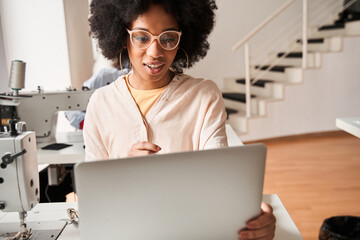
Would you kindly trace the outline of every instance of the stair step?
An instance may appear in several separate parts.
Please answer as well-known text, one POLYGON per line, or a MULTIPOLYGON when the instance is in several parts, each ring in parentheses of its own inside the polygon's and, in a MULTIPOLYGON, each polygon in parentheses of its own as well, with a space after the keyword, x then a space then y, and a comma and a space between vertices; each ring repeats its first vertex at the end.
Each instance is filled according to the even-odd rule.
POLYGON ((345 28, 345 23, 334 23, 336 24, 329 25, 325 25, 321 27, 318 29, 319 31, 330 30, 342 29, 345 28))
MULTIPOLYGON (((275 72, 285 72, 285 69, 293 66, 285 65, 275 65, 277 66, 273 66, 270 70, 270 71, 275 72)), ((261 66, 257 65, 254 67, 258 70, 267 70, 265 69, 269 68, 269 65, 265 65, 263 66, 259 69, 259 67, 261 66)))
MULTIPOLYGON (((246 103, 246 94, 240 93, 223 93, 223 98, 236 101, 246 103)), ((251 95, 251 98, 255 98, 255 95, 251 95)))
POLYGON ((345 27, 345 31, 347 36, 360 36, 360 20, 358 19, 359 20, 350 21, 346 23, 345 27))
MULTIPOLYGON (((282 52, 269 54, 269 56, 272 60, 275 56, 277 59, 278 64, 283 65, 287 65, 295 67, 302 67, 303 63, 303 55, 301 51, 295 51, 293 52, 286 52, 288 53, 282 52)), ((308 51, 307 56, 307 68, 318 68, 321 66, 322 60, 322 56, 320 53, 316 52, 308 51)), ((285 71, 289 71, 290 69, 289 68, 285 71)))
POLYGON ((236 114, 240 111, 230 108, 226 107, 225 109, 227 114, 227 119, 229 119, 229 115, 232 114, 236 114))
MULTIPOLYGON (((265 87, 265 84, 268 83, 272 83, 275 81, 271 80, 264 80, 260 79, 256 81, 253 85, 253 86, 264 87, 265 87)), ((245 79, 237 79, 236 82, 240 84, 245 84, 245 79)), ((252 82, 255 79, 251 79, 252 82)))
MULTIPOLYGON (((324 43, 324 38, 312 38, 308 39, 308 44, 320 44, 324 43)), ((297 39, 297 41, 295 42, 302 44, 302 39, 297 39)))
MULTIPOLYGON (((343 41, 341 35, 339 36, 329 36, 327 37, 319 36, 319 38, 312 38, 308 41, 312 40, 312 43, 309 43, 307 46, 309 52, 337 52, 342 51, 343 41)), ((302 43, 301 39, 299 39, 289 46, 291 47, 289 48, 295 49, 292 51, 297 52, 302 52, 302 43), (293 45, 296 44, 296 46, 293 45)), ((320 33, 318 32, 315 34, 324 34, 330 31, 321 31, 320 33)))
POLYGON ((252 71, 252 76, 256 77, 259 76, 263 79, 270 79, 275 81, 276 82, 280 82, 285 83, 283 82, 292 83, 299 83, 303 81, 303 70, 301 67, 297 67, 293 65, 289 64, 285 64, 280 66, 286 66, 283 70, 283 72, 279 71, 265 71, 258 69, 254 68, 252 71))
MULTIPOLYGON (((269 80, 272 78, 261 78, 253 84, 251 84, 250 88, 251 94, 255 95, 257 98, 262 97, 279 97, 283 95, 278 95, 278 93, 282 92, 282 84, 278 83, 274 80, 269 80), (265 82, 269 81, 269 83, 265 82)), ((246 88, 245 81, 244 77, 239 77, 229 78, 225 78, 223 88, 222 88, 224 93, 231 92, 246 93, 246 88)))
MULTIPOLYGON (((302 58, 302 52, 290 52, 289 54, 288 52, 285 58, 302 58)), ((285 55, 285 52, 279 52, 277 55, 277 57, 281 57, 285 55)))

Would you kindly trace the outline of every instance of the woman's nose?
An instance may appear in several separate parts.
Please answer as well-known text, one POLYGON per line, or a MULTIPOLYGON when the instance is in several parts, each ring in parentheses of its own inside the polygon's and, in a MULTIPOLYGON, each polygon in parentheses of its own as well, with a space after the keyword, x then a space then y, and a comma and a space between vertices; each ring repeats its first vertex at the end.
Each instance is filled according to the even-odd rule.
POLYGON ((153 58, 158 57, 159 57, 163 56, 164 50, 160 45, 160 44, 157 39, 154 39, 152 43, 150 45, 147 50, 147 54, 150 56, 155 57, 153 58))

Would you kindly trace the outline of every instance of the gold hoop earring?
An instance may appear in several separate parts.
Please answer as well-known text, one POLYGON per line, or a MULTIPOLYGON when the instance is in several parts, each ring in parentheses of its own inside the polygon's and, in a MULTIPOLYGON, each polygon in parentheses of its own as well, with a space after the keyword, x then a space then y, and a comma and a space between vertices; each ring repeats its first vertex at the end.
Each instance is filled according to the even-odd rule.
MULTIPOLYGON (((125 74, 125 73, 122 67, 122 55, 123 49, 121 49, 121 51, 119 55, 119 62, 121 70, 124 74, 125 74)), ((131 63, 128 65, 130 65, 127 72, 131 72, 130 71, 132 67, 131 63)))

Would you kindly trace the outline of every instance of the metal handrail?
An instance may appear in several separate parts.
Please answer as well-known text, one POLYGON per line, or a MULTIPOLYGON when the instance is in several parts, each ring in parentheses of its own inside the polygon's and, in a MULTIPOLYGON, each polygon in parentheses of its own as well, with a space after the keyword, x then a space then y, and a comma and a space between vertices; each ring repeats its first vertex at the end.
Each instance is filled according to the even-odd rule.
MULTIPOLYGON (((251 102, 250 104, 251 98, 250 87, 251 83, 250 62, 250 49, 249 40, 275 18, 284 11, 297 0, 289 0, 276 11, 261 23, 251 32, 233 47, 232 50, 235 51, 245 44, 245 88, 246 94, 245 92, 246 102, 246 116, 249 117, 251 116, 251 102)), ((306 1, 308 0, 303 0, 306 1)))
MULTIPOLYGON (((255 79, 251 80, 250 48, 250 40, 261 30, 266 26, 275 18, 280 14, 286 10, 289 6, 293 4, 296 0, 290 0, 283 5, 277 10, 262 22, 240 41, 233 46, 232 49, 234 51, 238 50, 241 46, 245 45, 245 83, 246 105, 246 116, 249 117, 251 116, 251 99, 250 86, 254 84, 258 80, 265 74, 270 71, 270 69, 285 58, 296 46, 293 46, 287 49, 282 56, 278 57, 271 56, 270 64, 260 64, 260 70, 263 66, 268 65, 260 74, 255 74, 257 75, 255 79)), ((302 14, 299 15, 302 16, 302 37, 301 35, 302 43, 302 67, 304 70, 307 66, 307 55, 308 33, 308 15, 312 15, 314 13, 309 13, 308 8, 308 0, 302 0, 303 4, 302 14)), ((333 4, 319 0, 320 1, 313 1, 314 5, 319 5, 321 4, 332 5, 327 8, 331 8, 333 13, 337 9, 339 9, 338 4, 339 3, 333 4)), ((315 18, 318 22, 323 16, 321 15, 329 14, 328 11, 319 11, 315 18)), ((353 4, 357 0, 353 0, 341 8, 338 12, 347 8, 353 4)), ((268 45, 271 45, 269 40, 264 44, 268 47, 268 45)), ((290 34, 291 31, 287 31, 286 34, 290 34)), ((262 44, 261 49, 266 48, 262 44)), ((291 25, 288 23, 286 29, 291 25)), ((258 48, 257 52, 261 52, 258 48)), ((316 7, 315 9, 321 9, 316 7)))
MULTIPOLYGON (((256 76, 251 82, 252 85, 256 83, 259 79, 267 73, 270 72, 271 69, 287 56, 291 51, 295 49, 295 46, 293 46, 280 57, 275 59, 266 69, 261 71, 261 73, 256 76)), ((264 65, 262 66, 257 67, 260 69, 264 66, 264 65)))
POLYGON ((265 62, 267 63, 259 64, 260 65, 256 68, 261 69, 262 69, 261 73, 257 75, 256 76, 251 82, 253 85, 257 81, 266 73, 270 71, 270 69, 286 57, 290 52, 294 50, 297 46, 296 47, 295 45, 284 51, 281 57, 277 57, 276 55, 272 56, 272 57, 269 61, 265 62), (267 65, 268 65, 265 69, 263 68, 267 65))
POLYGON ((290 21, 287 24, 281 31, 274 34, 269 38, 267 40, 265 43, 254 51, 253 56, 258 55, 258 53, 264 52, 263 51, 264 49, 272 43, 274 43, 276 38, 278 38, 280 34, 281 35, 282 35, 286 33, 290 27, 300 19, 302 15, 297 15, 299 16, 295 17, 290 21))
MULTIPOLYGON (((332 11, 330 12, 341 12, 345 10, 349 7, 358 0, 351 0, 351 1, 346 4, 347 5, 342 6, 342 4, 341 2, 336 4, 333 6, 332 7, 332 11)), ((325 17, 327 13, 325 12, 323 12, 320 14, 315 18, 314 19, 315 22, 319 22, 325 17)), ((316 27, 319 27, 323 25, 324 24, 320 24, 316 27)))
MULTIPOLYGON (((255 62, 259 62, 260 58, 262 58, 265 53, 264 49, 272 47, 274 49, 283 43, 277 41, 275 41, 275 39, 279 39, 279 36, 282 36, 282 38, 285 38, 292 35, 294 32, 298 32, 299 31, 298 27, 300 27, 300 25, 295 28, 293 26, 303 17, 303 13, 300 13, 297 15, 290 21, 278 32, 266 40, 266 42, 259 47, 253 52, 252 56, 256 56, 256 58, 252 60, 255 62)), ((311 8, 315 9, 319 7, 321 0, 316 0, 318 1, 314 1, 314 4, 312 4, 311 8)), ((318 12, 324 12, 320 10, 316 12, 309 12, 308 15, 310 17, 318 12)), ((297 36, 296 37, 296 38, 300 38, 303 36, 301 35, 297 36)), ((268 65, 269 60, 268 62, 263 64, 264 65, 268 65)))
POLYGON ((282 6, 276 11, 261 23, 256 27, 246 36, 243 39, 233 46, 232 50, 235 51, 238 49, 247 42, 257 33, 262 29, 276 17, 285 10, 297 0, 290 0, 282 6))
MULTIPOLYGON (((290 36, 295 32, 297 32, 299 31, 298 27, 294 28, 293 26, 290 30, 290 26, 296 22, 297 21, 301 19, 301 15, 300 15, 292 20, 296 20, 294 21, 290 21, 284 29, 286 30, 284 32, 283 30, 273 35, 275 36, 270 38, 272 41, 273 39, 272 45, 268 46, 269 48, 267 49, 270 49, 270 46, 273 50, 274 49, 283 43, 279 41, 274 41, 277 37, 278 39, 280 34, 284 38, 286 38, 290 36)), ((262 46, 258 48, 253 54, 253 56, 256 56, 257 54, 257 57, 253 59, 253 62, 259 62, 263 55, 267 53, 267 52, 271 52, 270 50, 268 51, 264 51, 265 46, 262 46), (262 54, 259 54, 258 56, 259 51, 258 49, 261 49, 262 54)), ((267 40, 266 45, 269 45, 267 40)), ((298 36, 299 38, 302 36, 298 36)))
MULTIPOLYGON (((315 17, 313 21, 319 23, 317 27, 319 27, 323 25, 323 23, 321 23, 321 20, 325 18, 324 17, 328 16, 328 12, 324 11, 322 12, 315 17)), ((333 12, 341 6, 341 3, 337 3, 332 5, 330 4, 328 4, 331 9, 330 13, 331 12, 333 12)))
MULTIPOLYGON (((275 56, 271 59, 265 63, 259 65, 257 69, 263 69, 260 74, 257 74, 255 78, 250 81, 252 85, 256 83, 259 79, 267 73, 282 60, 293 50, 295 49, 295 45, 287 50, 286 50, 281 57, 277 57, 275 56), (264 69, 262 68, 267 65, 268 66, 264 69)), ((290 22, 286 25, 285 30, 284 29, 280 32, 282 33, 286 30, 295 22, 294 19, 298 20, 298 18, 302 17, 304 14, 304 10, 307 14, 308 13, 306 4, 303 4, 303 12, 296 17, 290 22)), ((307 52, 307 41, 305 40, 301 41, 306 43, 301 46, 306 49, 305 52, 303 48, 303 55, 302 59, 303 63, 302 64, 303 68, 306 68, 307 52)), ((307 26, 307 23, 303 23, 302 26, 303 26, 302 33, 303 35, 306 31, 307 33, 307 28, 304 27, 307 26)), ((289 35, 293 32, 299 31, 296 27, 291 30, 287 31, 287 35, 289 35)), ((321 1, 322 0, 318 0, 312 7, 318 6, 321 1)), ((302 39, 307 39, 307 36, 302 36, 302 39)), ((281 44, 281 42, 279 42, 274 46, 277 46, 281 44)), ((334 5, 330 7, 334 8, 334 5)), ((304 21, 304 16, 303 19, 304 21)))
MULTIPOLYGON (((284 51, 283 55, 280 57, 273 56, 272 58, 265 63, 261 64, 259 64, 258 69, 263 69, 261 73, 256 75, 251 81, 252 86, 253 85, 263 76, 270 71, 272 67, 273 67, 283 60, 291 51, 295 49, 295 47, 290 47, 288 50, 284 51), (264 67, 266 65, 268 66, 264 69, 263 70, 264 67)), ((326 3, 327 5, 326 6, 331 8, 332 10, 329 12, 340 12, 346 9, 352 5, 357 0, 353 0, 341 7, 342 3, 338 3, 332 4, 326 3)), ((289 27, 290 26, 295 22, 294 19, 298 20, 297 19, 303 15, 301 14, 300 14, 290 22, 282 29, 280 33, 278 33, 271 38, 272 40, 280 34, 284 33, 289 27)), ((323 13, 321 14, 316 16, 316 21, 319 21, 325 16, 324 13, 320 8, 319 11, 310 13, 310 15, 314 15, 315 13, 319 12, 323 13)), ((322 0, 318 0, 313 6, 312 4, 312 8, 315 8, 315 4, 317 7, 321 1, 322 0)), ((267 46, 270 41, 268 41, 259 49, 263 50, 265 45, 267 46)), ((287 36, 292 31, 296 30, 297 32, 297 29, 293 28, 293 29, 287 32, 287 36)), ((303 61, 305 61, 307 57, 305 57, 307 56, 303 57, 303 61)), ((256 53, 261 52, 257 48, 256 53)), ((281 43, 279 43, 275 45, 277 46, 281 43)), ((304 27, 307 24, 303 24, 304 27)), ((259 59, 259 56, 255 61, 259 59)), ((303 67, 305 66, 306 67, 303 62, 303 67)), ((307 53, 307 51, 304 52, 307 53)), ((255 52, 254 55, 256 55, 255 52)))
MULTIPOLYGON (((303 17, 303 13, 301 13, 297 15, 290 21, 278 32, 266 40, 266 42, 256 49, 252 54, 252 56, 257 56, 257 58, 252 61, 256 62, 263 56, 258 53, 265 52, 264 49, 265 49, 275 42, 277 42, 274 40, 280 37, 278 36, 286 36, 290 35, 291 32, 298 31, 298 29, 294 29, 294 25, 303 17)), ((319 7, 319 6, 322 2, 322 0, 321 0, 314 1, 314 4, 312 4, 311 8, 315 9, 319 7)), ((309 18, 310 17, 318 12, 313 11, 308 14, 309 18)), ((297 37, 301 38, 301 35, 297 37)))

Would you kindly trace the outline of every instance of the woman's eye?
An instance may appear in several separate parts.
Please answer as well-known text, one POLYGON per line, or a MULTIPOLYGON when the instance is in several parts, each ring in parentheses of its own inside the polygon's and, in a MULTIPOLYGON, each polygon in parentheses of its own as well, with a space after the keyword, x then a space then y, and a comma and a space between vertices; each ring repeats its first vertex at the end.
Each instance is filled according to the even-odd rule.
POLYGON ((145 36, 133 36, 133 39, 136 41, 141 42, 145 42, 149 41, 149 38, 145 36))
POLYGON ((176 40, 174 38, 166 37, 167 38, 162 38, 162 40, 161 41, 166 43, 170 43, 176 40))

